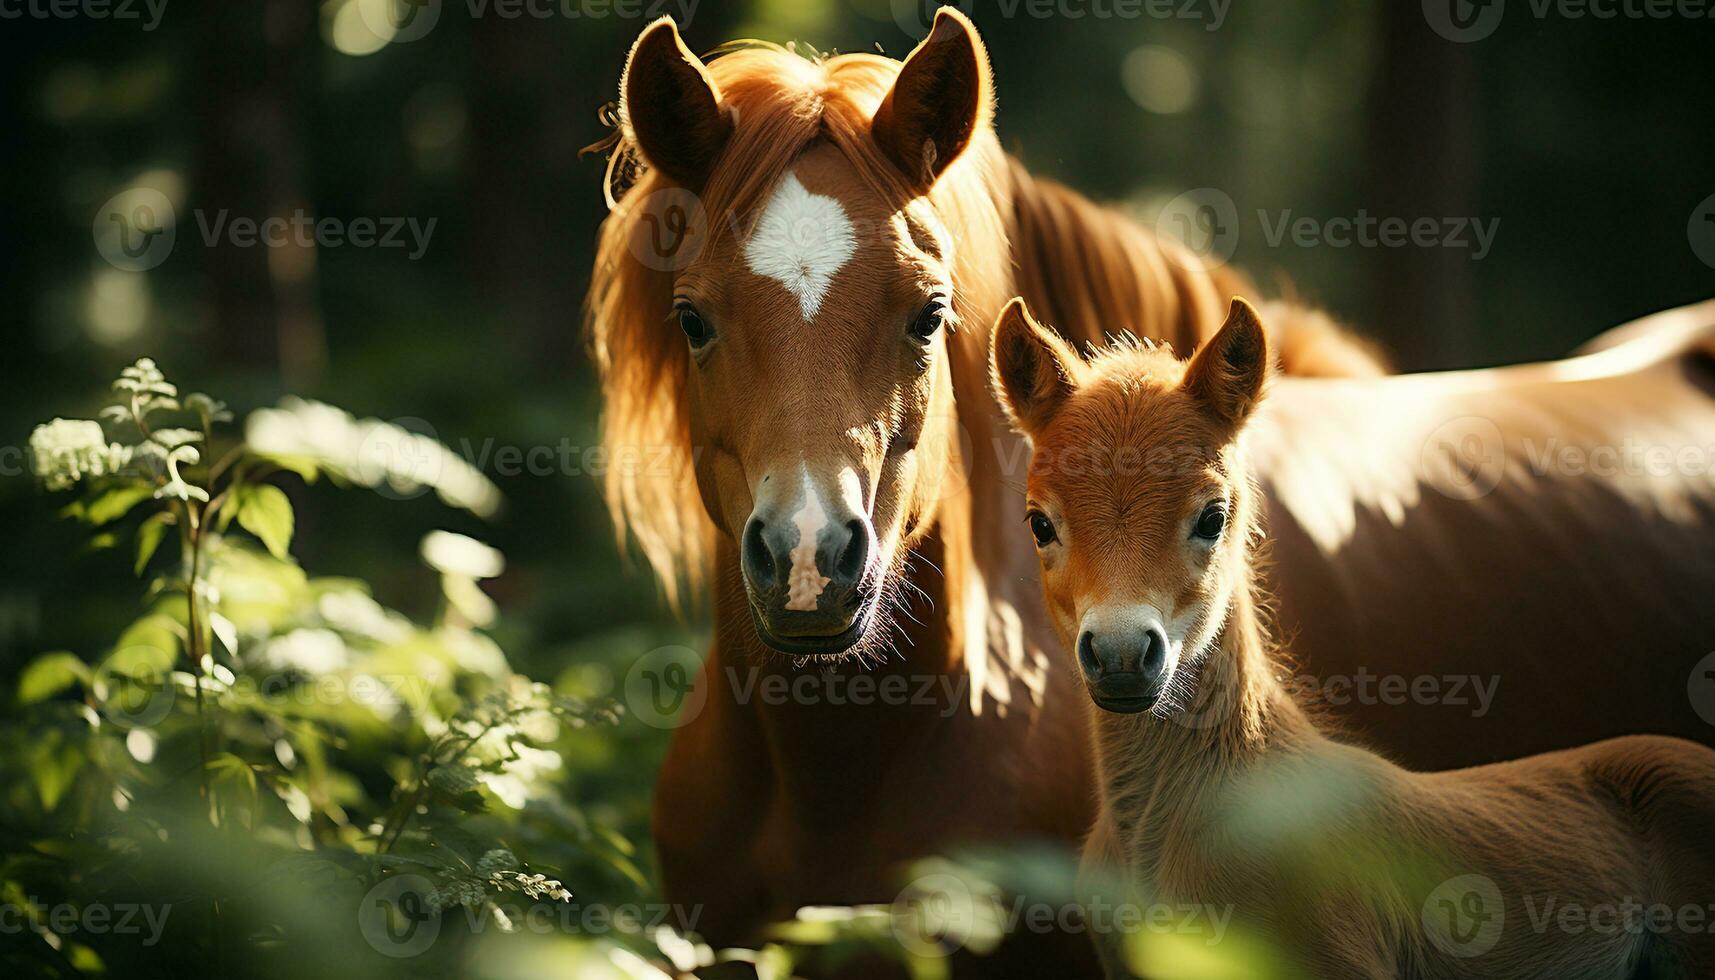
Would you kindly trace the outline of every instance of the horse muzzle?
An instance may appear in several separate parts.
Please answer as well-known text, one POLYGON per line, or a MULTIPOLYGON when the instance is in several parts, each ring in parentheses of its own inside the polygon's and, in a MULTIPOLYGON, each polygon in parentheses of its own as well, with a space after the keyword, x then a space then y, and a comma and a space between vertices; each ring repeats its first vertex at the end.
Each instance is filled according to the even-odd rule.
POLYGON ((1077 643, 1077 658, 1090 696, 1096 705, 1106 711, 1127 714, 1153 709, 1162 694, 1171 670, 1170 644, 1160 616, 1153 608, 1145 606, 1120 610, 1096 610, 1084 618, 1077 643))
POLYGON ((865 636, 874 613, 873 556, 876 550, 874 529, 867 515, 856 514, 838 497, 826 502, 807 481, 802 498, 785 507, 760 502, 746 524, 741 546, 741 564, 753 620, 760 638, 773 648, 795 655, 837 654, 850 648, 865 636))

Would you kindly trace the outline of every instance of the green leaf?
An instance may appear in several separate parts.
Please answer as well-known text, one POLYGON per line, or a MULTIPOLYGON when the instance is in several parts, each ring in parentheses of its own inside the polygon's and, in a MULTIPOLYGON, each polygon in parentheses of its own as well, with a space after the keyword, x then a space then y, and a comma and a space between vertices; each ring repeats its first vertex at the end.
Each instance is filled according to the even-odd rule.
POLYGON ((283 470, 297 474, 307 483, 315 483, 319 470, 318 462, 314 457, 279 455, 263 455, 259 457, 265 459, 283 470))
POLYGON ((21 704, 33 704, 44 700, 78 683, 87 684, 92 680, 89 666, 71 652, 57 651, 36 658, 21 673, 18 686, 18 699, 21 704))
POLYGON ((474 770, 461 765, 437 766, 427 774, 426 781, 438 799, 467 812, 482 812, 487 807, 479 791, 480 783, 474 770))
POLYGON ((275 486, 264 484, 244 487, 238 496, 238 507, 236 518, 241 527, 255 535, 275 557, 284 560, 289 557, 289 547, 294 528, 294 516, 291 504, 285 493, 275 486))
POLYGON ((136 483, 125 483, 107 487, 93 492, 80 501, 65 508, 66 515, 75 517, 92 526, 101 526, 123 517, 138 504, 153 497, 153 489, 148 485, 136 483))
POLYGON ((168 511, 162 511, 147 518, 138 529, 136 544, 137 554, 133 573, 140 576, 160 544, 163 538, 172 516, 168 511))
POLYGON ((176 664, 181 644, 178 623, 170 617, 159 613, 151 613, 134 622, 123 632, 114 645, 113 652, 104 660, 101 668, 103 672, 125 676, 141 675, 151 679, 161 677, 176 664))

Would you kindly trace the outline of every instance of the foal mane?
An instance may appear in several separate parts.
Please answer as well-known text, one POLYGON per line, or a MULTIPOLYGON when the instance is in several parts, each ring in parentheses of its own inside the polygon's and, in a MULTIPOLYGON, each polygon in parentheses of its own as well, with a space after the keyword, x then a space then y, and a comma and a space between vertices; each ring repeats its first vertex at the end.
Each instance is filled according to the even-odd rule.
MULTIPOLYGON (((643 460, 645 465, 610 465, 605 475, 605 495, 623 549, 628 530, 674 606, 697 591, 708 572, 713 532, 694 479, 686 403, 687 349, 671 321, 672 274, 638 261, 629 251, 651 194, 674 185, 645 166, 628 119, 617 119, 615 132, 595 149, 611 150, 605 184, 611 212, 601 227, 586 316, 605 404, 601 435, 610 462, 643 460)), ((745 235, 774 187, 805 151, 825 141, 840 150, 867 189, 898 207, 915 197, 904 176, 870 136, 870 121, 900 72, 901 63, 878 55, 807 56, 778 45, 750 41, 725 44, 704 63, 738 122, 712 174, 697 195, 706 216, 706 250, 728 234, 745 235)), ((1005 166, 986 114, 965 153, 945 171, 927 197, 959 241, 954 307, 963 323, 988 324, 1003 298, 1005 223, 987 187, 997 182, 1005 166), (999 254, 980 254, 985 245, 999 254)), ((959 330, 949 342, 957 347, 983 343, 985 331, 959 330)), ((986 346, 952 361, 985 365, 986 346)))

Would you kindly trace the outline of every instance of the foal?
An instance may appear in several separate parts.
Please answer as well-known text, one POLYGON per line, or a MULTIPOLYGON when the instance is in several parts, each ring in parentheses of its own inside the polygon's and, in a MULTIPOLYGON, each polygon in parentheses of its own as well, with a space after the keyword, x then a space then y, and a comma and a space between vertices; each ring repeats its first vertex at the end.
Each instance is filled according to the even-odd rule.
MULTIPOLYGON (((1000 315, 991 366, 1004 403, 1035 449, 1028 480, 1028 526, 1039 552, 1048 609, 1094 703, 1100 815, 1084 850, 1084 889, 1109 873, 1148 906, 1225 908, 1237 934, 1209 940, 1228 973, 1263 949, 1267 976, 1552 978, 1715 977, 1715 753, 1694 743, 1652 736, 1630 737, 1473 769, 1416 774, 1326 734, 1291 695, 1254 592, 1261 505, 1245 457, 1245 424, 1262 397, 1271 352, 1254 309, 1235 299, 1223 328, 1186 363, 1149 344, 1122 343, 1085 359, 1014 300, 1000 315)), ((1106 935, 1091 918, 1107 971, 1176 973, 1171 938, 1106 935)))

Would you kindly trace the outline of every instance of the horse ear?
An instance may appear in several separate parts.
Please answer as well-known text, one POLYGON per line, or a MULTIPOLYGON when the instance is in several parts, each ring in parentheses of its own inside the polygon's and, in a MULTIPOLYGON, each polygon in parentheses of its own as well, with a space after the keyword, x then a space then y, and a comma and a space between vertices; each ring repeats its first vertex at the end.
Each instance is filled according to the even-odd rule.
POLYGON ((992 367, 993 381, 1002 405, 1017 427, 1027 435, 1034 435, 1048 423, 1076 388, 1081 358, 1063 339, 1034 320, 1022 298, 1013 298, 999 316, 992 344, 992 367))
POLYGON ((1183 382, 1183 387, 1220 418, 1235 426, 1243 423, 1262 396, 1270 365, 1270 355, 1266 333, 1255 309, 1243 299, 1234 297, 1225 323, 1213 338, 1194 353, 1183 382))
POLYGON ((964 150, 979 127, 989 126, 992 116, 992 79, 987 53, 971 22, 958 9, 943 7, 938 10, 931 32, 906 60, 895 83, 874 116, 871 133, 879 146, 919 190, 927 190, 964 150))
POLYGON ((732 131, 731 117, 720 106, 720 92, 702 62, 685 46, 671 17, 665 15, 647 27, 634 44, 621 79, 620 117, 647 163, 677 183, 692 189, 702 186, 732 131))

